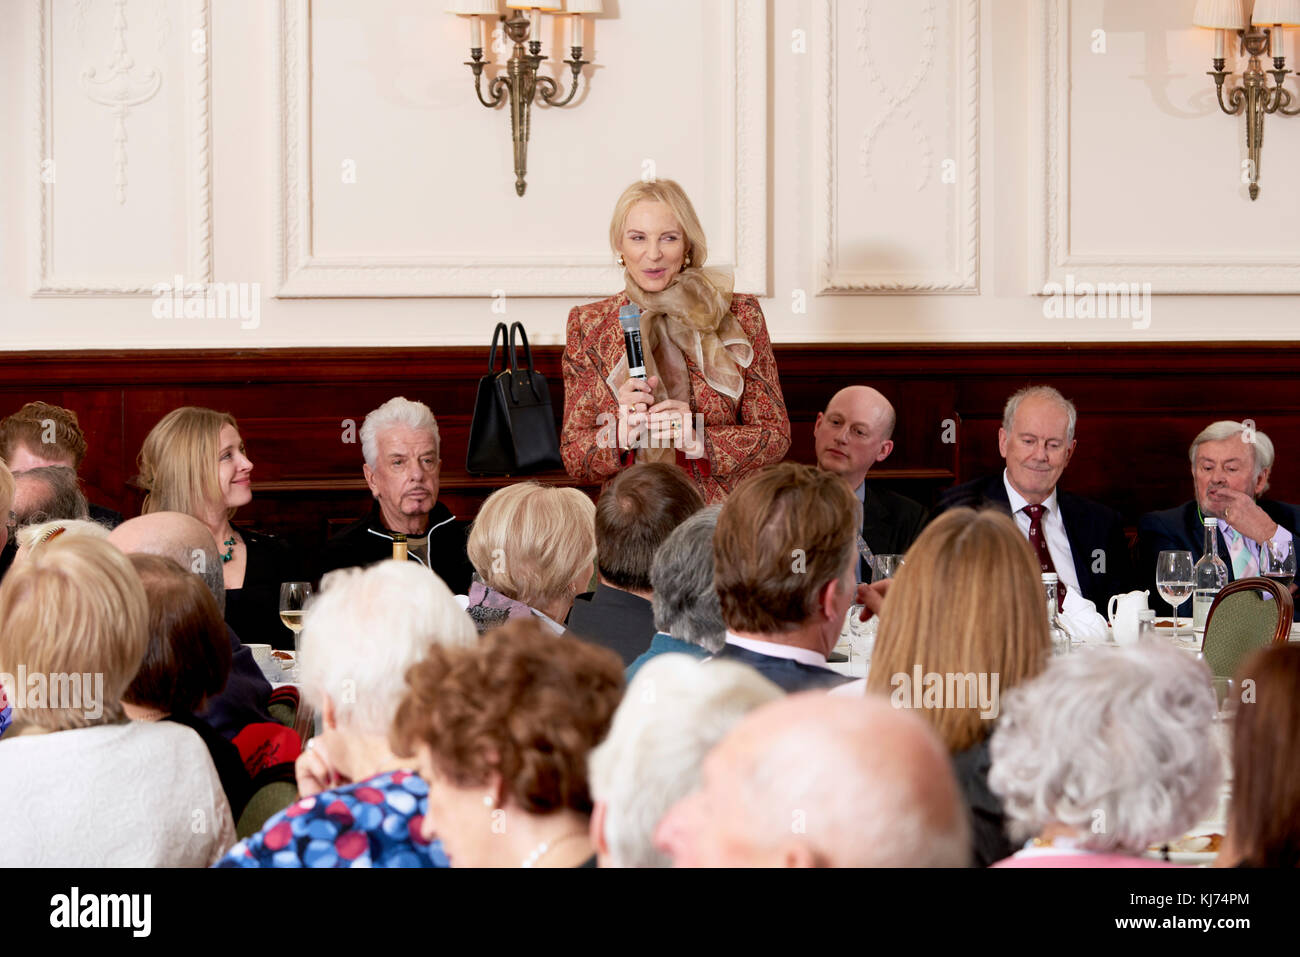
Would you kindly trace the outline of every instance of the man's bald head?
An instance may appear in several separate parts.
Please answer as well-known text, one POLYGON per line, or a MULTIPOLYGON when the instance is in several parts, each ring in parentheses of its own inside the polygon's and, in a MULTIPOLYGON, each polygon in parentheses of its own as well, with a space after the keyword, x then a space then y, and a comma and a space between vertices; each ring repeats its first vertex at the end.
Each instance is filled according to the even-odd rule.
POLYGON ((664 847, 680 865, 875 866, 966 866, 970 860, 969 821, 947 753, 932 729, 915 715, 892 707, 885 698, 853 699, 811 692, 788 697, 750 713, 710 754, 704 765, 700 791, 678 804, 659 827, 664 847))
POLYGON ((892 435, 896 422, 896 413, 891 403, 875 388, 857 385, 843 388, 832 397, 824 412, 818 414, 814 427, 815 449, 819 467, 840 475, 853 489, 861 484, 872 465, 887 458, 893 448, 892 435))
POLYGON ((225 592, 222 565, 215 541, 209 529, 196 519, 183 513, 162 511, 150 513, 121 523, 109 535, 108 541, 125 554, 152 554, 172 559, 185 569, 191 570, 202 579, 212 593, 223 615, 225 608, 225 592))

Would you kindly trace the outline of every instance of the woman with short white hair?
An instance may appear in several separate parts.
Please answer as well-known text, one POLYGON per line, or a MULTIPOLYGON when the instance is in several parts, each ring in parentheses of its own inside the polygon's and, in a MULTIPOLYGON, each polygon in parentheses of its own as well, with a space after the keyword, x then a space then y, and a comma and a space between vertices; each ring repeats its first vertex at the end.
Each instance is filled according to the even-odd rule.
POLYGON ((477 638, 474 626, 440 578, 415 563, 386 560, 368 568, 340 569, 324 577, 320 596, 307 609, 300 641, 299 674, 302 696, 322 718, 324 733, 310 740, 296 767, 301 800, 268 820, 260 832, 234 846, 219 867, 354 866, 447 867, 440 846, 420 839, 420 824, 427 807, 427 784, 414 773, 411 761, 395 757, 388 744, 389 728, 406 691, 405 674, 437 645, 455 647, 474 645, 477 638))
POLYGON ((594 808, 591 819, 591 840, 601 867, 671 867, 673 862, 654 845, 655 829, 670 807, 697 787, 701 765, 709 751, 749 712, 784 695, 782 690, 750 667, 735 662, 713 661, 704 664, 687 655, 669 652, 647 662, 632 680, 613 718, 609 735, 589 756, 589 772, 594 808))
POLYGON ((1005 695, 999 725, 991 740, 990 789, 1000 797, 1013 840, 1033 839, 1025 848, 994 866, 1023 867, 1141 867, 1161 864, 1141 857, 1148 847, 1181 836, 1212 808, 1218 793, 1223 760, 1210 737, 1217 706, 1205 667, 1185 653, 1154 641, 1125 648, 1094 648, 1054 659, 1043 674, 1005 695))
POLYGON ((576 595, 586 590, 595 573, 595 504, 578 489, 548 486, 533 481, 511 485, 494 492, 482 505, 469 533, 467 553, 478 575, 467 596, 467 609, 481 633, 509 619, 534 615, 556 634, 565 632, 564 626, 576 595))

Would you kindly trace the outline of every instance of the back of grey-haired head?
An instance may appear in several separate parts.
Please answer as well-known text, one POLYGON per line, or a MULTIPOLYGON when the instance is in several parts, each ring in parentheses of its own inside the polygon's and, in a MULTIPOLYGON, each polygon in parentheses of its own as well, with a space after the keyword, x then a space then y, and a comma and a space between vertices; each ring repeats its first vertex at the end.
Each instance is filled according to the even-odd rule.
POLYGON ((1251 448, 1253 457, 1252 484, 1264 469, 1271 469, 1275 455, 1275 448, 1271 439, 1264 433, 1254 428, 1253 421, 1248 419, 1241 422, 1230 420, 1216 421, 1201 431, 1195 438, 1189 448, 1189 460, 1194 471, 1199 447, 1203 443, 1238 437, 1251 448))
POLYGON ((702 762, 710 750, 751 710, 784 697, 781 689, 746 665, 720 659, 702 663, 683 654, 664 654, 651 659, 636 673, 613 718, 608 736, 588 757, 592 798, 606 805, 604 837, 609 849, 609 864, 616 867, 667 867, 672 862, 653 844, 656 827, 672 806, 697 787, 702 762))
POLYGON ((367 414, 360 430, 360 437, 364 461, 372 468, 376 468, 378 453, 378 435, 393 426, 405 426, 412 429, 429 431, 433 434, 435 447, 440 453, 440 436, 435 418, 427 405, 398 396, 387 401, 367 414))
POLYGON ((998 727, 990 742, 989 788, 1001 798, 1012 838, 1017 840, 1036 835, 1048 824, 1056 821, 1079 832, 1079 845, 1090 850, 1140 852, 1153 843, 1179 836, 1204 816, 1217 799, 1222 760, 1210 738, 1217 707, 1206 667, 1189 655, 1154 641, 1129 647, 1090 649, 1054 659, 1043 674, 1006 694, 998 727))
POLYGON ((651 568, 652 602, 656 629, 715 653, 723 648, 726 630, 714 581, 713 538, 721 506, 709 506, 694 514, 674 530, 658 549, 651 568))
POLYGON ((89 518, 89 506, 85 496, 80 489, 76 473, 72 468, 65 466, 42 466, 18 472, 15 476, 16 483, 38 482, 43 487, 40 496, 25 498, 23 510, 16 515, 18 525, 27 525, 59 520, 85 520, 89 518))
POLYGON ((1058 404, 1067 413, 1067 441, 1074 441, 1077 422, 1077 410, 1073 403, 1067 399, 1055 387, 1039 385, 1025 387, 1017 391, 1008 399, 1004 409, 1002 428, 1010 435, 1015 415, 1023 401, 1028 398, 1038 398, 1047 399, 1058 404))
POLYGON ((224 565, 214 544, 193 542, 170 537, 164 537, 140 544, 133 551, 169 558, 185 569, 197 575, 212 594, 219 610, 224 618, 226 605, 226 600, 223 569, 224 565))

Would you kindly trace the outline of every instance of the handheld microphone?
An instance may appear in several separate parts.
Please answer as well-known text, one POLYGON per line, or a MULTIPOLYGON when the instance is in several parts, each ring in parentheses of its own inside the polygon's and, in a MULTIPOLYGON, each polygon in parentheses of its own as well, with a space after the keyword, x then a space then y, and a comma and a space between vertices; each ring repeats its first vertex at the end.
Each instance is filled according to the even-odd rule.
POLYGON ((640 322, 641 311, 636 304, 630 303, 620 308, 619 321, 623 331, 630 378, 645 378, 646 372, 641 339, 640 322))

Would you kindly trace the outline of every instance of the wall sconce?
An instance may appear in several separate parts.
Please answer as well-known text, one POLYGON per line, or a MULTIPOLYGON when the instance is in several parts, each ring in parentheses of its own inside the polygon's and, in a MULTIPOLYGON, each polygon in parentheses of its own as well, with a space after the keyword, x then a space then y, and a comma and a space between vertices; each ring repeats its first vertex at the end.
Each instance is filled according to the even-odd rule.
POLYGON ((1257 0, 1252 13, 1247 16, 1243 0, 1198 0, 1193 17, 1194 25, 1215 29, 1214 69, 1208 73, 1214 77, 1218 101, 1223 112, 1234 116, 1245 111, 1247 134, 1249 195, 1253 202, 1259 194, 1259 169, 1265 114, 1297 115, 1300 108, 1288 109, 1297 98, 1283 84, 1291 71, 1285 67, 1283 27, 1300 25, 1300 0, 1257 0), (1236 31, 1243 49, 1251 57, 1242 77, 1242 85, 1230 88, 1225 105, 1223 84, 1230 73, 1224 69, 1225 33, 1228 29, 1236 31), (1275 85, 1270 88, 1259 58, 1267 53, 1272 53, 1275 85), (1272 30, 1264 27, 1273 24, 1272 30))
POLYGON ((465 62, 473 71, 476 96, 485 107, 495 108, 509 97, 517 194, 522 197, 526 189, 527 155, 532 105, 536 95, 548 106, 562 107, 570 103, 577 92, 582 68, 588 61, 582 59, 583 15, 603 12, 603 0, 567 0, 567 13, 570 17, 570 35, 571 59, 564 61, 571 69, 572 87, 564 99, 558 99, 558 85, 552 77, 538 74, 538 67, 547 58, 541 54, 541 12, 561 12, 561 0, 508 0, 506 6, 516 12, 508 19, 503 19, 505 33, 514 44, 513 52, 506 65, 506 72, 491 81, 489 89, 490 99, 483 96, 481 78, 486 63, 483 59, 483 17, 498 17, 500 0, 452 0, 447 12, 471 18, 471 61, 465 62))

